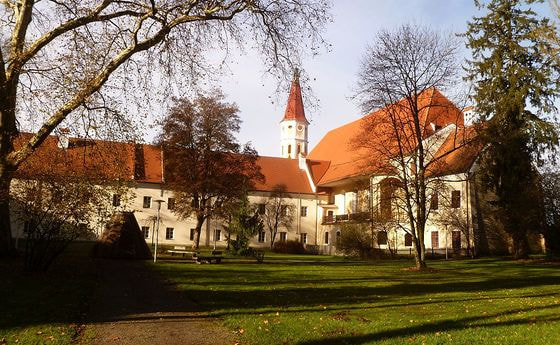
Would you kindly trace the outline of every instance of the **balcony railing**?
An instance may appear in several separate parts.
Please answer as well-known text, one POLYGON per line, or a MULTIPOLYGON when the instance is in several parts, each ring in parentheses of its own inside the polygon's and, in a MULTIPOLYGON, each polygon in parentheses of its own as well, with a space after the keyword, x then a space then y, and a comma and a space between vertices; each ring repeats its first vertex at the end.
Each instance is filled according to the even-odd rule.
POLYGON ((345 214, 337 215, 328 215, 323 217, 322 224, 334 224, 344 222, 363 222, 371 220, 371 216, 369 212, 358 212, 356 213, 345 214))

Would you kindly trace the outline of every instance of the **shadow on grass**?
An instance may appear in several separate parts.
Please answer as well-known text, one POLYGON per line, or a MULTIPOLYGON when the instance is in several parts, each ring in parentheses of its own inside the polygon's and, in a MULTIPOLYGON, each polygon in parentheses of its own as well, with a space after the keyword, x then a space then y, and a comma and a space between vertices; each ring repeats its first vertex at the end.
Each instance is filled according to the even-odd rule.
POLYGON ((507 326, 529 324, 539 322, 551 322, 560 321, 560 317, 556 314, 545 317, 522 318, 513 320, 504 321, 484 322, 487 320, 498 318, 498 317, 536 310, 542 311, 547 309, 558 308, 557 304, 548 306, 523 308, 508 310, 504 312, 488 314, 488 315, 463 318, 456 320, 446 320, 426 323, 416 326, 396 328, 392 329, 368 334, 350 335, 345 335, 305 341, 297 343, 299 345, 316 345, 339 344, 362 344, 367 342, 387 340, 397 338, 412 337, 416 335, 457 330, 462 330, 466 328, 491 328, 507 326))

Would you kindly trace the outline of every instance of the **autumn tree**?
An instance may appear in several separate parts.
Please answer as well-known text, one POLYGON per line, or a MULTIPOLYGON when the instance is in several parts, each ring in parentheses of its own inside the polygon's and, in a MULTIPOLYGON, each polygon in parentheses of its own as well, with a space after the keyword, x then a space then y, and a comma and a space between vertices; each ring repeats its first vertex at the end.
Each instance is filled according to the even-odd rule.
POLYGON ((405 25, 391 31, 382 29, 364 55, 356 88, 355 96, 365 112, 373 112, 364 118, 362 129, 354 141, 354 146, 363 153, 364 169, 377 176, 389 176, 389 179, 373 178, 381 194, 380 207, 384 208, 381 212, 392 213, 392 200, 396 197, 400 201, 397 206, 402 210, 404 222, 397 223, 412 235, 417 269, 426 268, 424 239, 426 224, 429 214, 428 201, 438 184, 429 179, 430 169, 434 161, 436 151, 444 138, 457 132, 457 126, 450 126, 444 130, 438 131, 449 124, 462 125, 461 111, 439 93, 456 85, 459 65, 457 61, 458 41, 451 35, 446 35, 421 26, 405 25))
POLYGON ((485 123, 480 137, 486 145, 480 169, 484 174, 484 186, 496 196, 495 206, 501 210, 501 221, 513 241, 513 253, 516 258, 526 258, 529 253, 527 232, 538 224, 540 215, 536 163, 542 163, 546 151, 554 148, 558 141, 556 128, 549 122, 552 118, 549 114, 556 109, 553 102, 559 95, 559 69, 557 51, 552 44, 556 35, 554 24, 547 18, 540 18, 530 5, 541 1, 504 0, 493 0, 486 2, 476 1, 478 8, 487 11, 483 16, 473 18, 465 35, 468 40, 467 46, 472 50, 472 60, 468 61, 468 79, 474 83, 474 101, 479 120, 485 123))
POLYGON ((8 192, 15 170, 60 126, 70 127, 75 135, 123 139, 123 133, 131 133, 172 94, 215 76, 217 69, 204 58, 207 52, 228 54, 232 47, 249 43, 261 53, 266 70, 278 76, 288 75, 303 49, 314 52, 323 44, 320 32, 328 18, 326 0, 260 0, 130 0, 66 0, 62 1, 2 0, 0 4, 0 256, 10 253, 13 247, 11 236, 8 192), (14 148, 14 141, 22 129, 34 132, 19 148, 14 148))
POLYGON ((163 122, 162 132, 159 139, 165 153, 165 176, 166 182, 175 195, 176 201, 174 212, 185 219, 192 217, 196 219, 195 235, 193 248, 198 250, 202 225, 211 215, 221 215, 233 201, 242 200, 255 181, 261 179, 260 169, 256 162, 258 153, 247 144, 243 146, 237 142, 235 135, 239 130, 240 122, 237 105, 225 102, 222 92, 216 90, 207 95, 198 95, 194 100, 178 99, 163 122))
POLYGON ((290 227, 294 219, 296 208, 289 202, 290 196, 287 190, 287 186, 283 184, 280 184, 273 187, 273 189, 269 197, 264 201, 265 208, 265 212, 261 215, 270 234, 270 247, 273 248, 278 231, 281 227, 288 228, 290 227))

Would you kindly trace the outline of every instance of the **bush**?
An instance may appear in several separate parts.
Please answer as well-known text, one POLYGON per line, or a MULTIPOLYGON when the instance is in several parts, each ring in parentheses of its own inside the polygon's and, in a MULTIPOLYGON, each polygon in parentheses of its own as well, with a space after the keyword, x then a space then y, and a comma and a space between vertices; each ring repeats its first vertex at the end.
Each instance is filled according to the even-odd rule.
POLYGON ((273 252, 277 253, 292 254, 303 254, 307 253, 302 243, 298 241, 288 240, 289 241, 281 242, 277 242, 275 243, 273 248, 273 252))
POLYGON ((386 257, 386 253, 381 249, 373 247, 376 239, 370 228, 369 224, 345 224, 341 230, 340 236, 336 244, 337 250, 343 253, 344 255, 358 257, 362 259, 378 259, 386 257))

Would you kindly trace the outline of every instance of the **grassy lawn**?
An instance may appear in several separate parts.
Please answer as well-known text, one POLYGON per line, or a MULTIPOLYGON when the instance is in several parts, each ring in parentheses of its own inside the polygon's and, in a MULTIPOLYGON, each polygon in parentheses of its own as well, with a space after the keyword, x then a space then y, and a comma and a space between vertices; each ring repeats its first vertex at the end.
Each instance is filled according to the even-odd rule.
POLYGON ((0 344, 70 344, 78 334, 81 327, 80 322, 83 318, 83 313, 87 311, 88 303, 93 291, 95 280, 95 275, 91 266, 93 261, 85 255, 90 250, 82 244, 75 244, 60 258, 55 263, 51 269, 45 273, 25 274, 22 269, 22 260, 0 261, 0 329, 0 344))
POLYGON ((494 259, 448 261, 431 261, 428 265, 438 271, 430 273, 418 273, 407 271, 412 261, 383 261, 371 263, 361 263, 334 257, 273 255, 268 253, 263 265, 228 258, 222 265, 199 265, 180 263, 158 263, 155 267, 213 316, 221 317, 229 328, 237 333, 242 344, 503 344, 560 344, 560 263, 517 262, 494 259))

